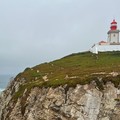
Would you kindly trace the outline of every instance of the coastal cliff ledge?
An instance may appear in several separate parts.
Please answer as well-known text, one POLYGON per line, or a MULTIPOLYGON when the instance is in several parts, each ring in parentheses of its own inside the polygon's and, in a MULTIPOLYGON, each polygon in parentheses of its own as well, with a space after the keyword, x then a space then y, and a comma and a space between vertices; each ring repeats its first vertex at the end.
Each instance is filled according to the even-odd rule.
POLYGON ((50 87, 46 88, 43 88, 35 87, 28 93, 27 87, 25 90, 22 96, 16 100, 13 99, 12 94, 10 89, 8 89, 2 93, 2 95, 0 99, 0 120, 120 120, 120 91, 118 88, 114 87, 113 83, 109 82, 104 86, 104 90, 100 91, 99 89, 93 81, 91 84, 81 85, 78 84, 75 88, 71 87, 67 89, 67 85, 54 88, 50 87))
POLYGON ((32 68, 27 68, 21 73, 17 75, 13 81, 9 85, 6 90, 1 93, 0 98, 0 120, 120 120, 120 72, 119 74, 120 68, 120 52, 111 52, 101 53, 97 56, 88 52, 83 53, 73 54, 60 59, 49 63, 40 64, 32 68))

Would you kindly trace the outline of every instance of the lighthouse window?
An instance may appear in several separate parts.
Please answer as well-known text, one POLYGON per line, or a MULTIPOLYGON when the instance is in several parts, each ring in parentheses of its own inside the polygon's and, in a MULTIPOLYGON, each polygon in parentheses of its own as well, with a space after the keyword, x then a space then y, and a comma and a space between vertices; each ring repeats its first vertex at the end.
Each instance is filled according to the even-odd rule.
POLYGON ((115 37, 115 33, 113 36, 115 37))

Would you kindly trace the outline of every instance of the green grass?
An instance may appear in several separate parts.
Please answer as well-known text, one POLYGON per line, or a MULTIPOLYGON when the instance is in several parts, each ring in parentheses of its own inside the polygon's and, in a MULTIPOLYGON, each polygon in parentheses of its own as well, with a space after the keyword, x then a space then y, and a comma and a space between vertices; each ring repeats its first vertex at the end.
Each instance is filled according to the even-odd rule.
POLYGON ((110 81, 114 83, 116 87, 119 85, 120 81, 120 77, 119 75, 115 77, 109 75, 110 72, 120 72, 120 51, 108 52, 99 53, 98 55, 87 52, 72 54, 68 56, 62 58, 48 63, 44 63, 36 66, 32 68, 27 68, 21 73, 17 75, 15 79, 18 80, 17 78, 25 78, 26 82, 25 85, 21 86, 19 91, 18 91, 14 97, 17 98, 21 96, 26 88, 30 89, 36 86, 41 87, 56 87, 58 86, 67 84, 69 86, 76 86, 76 84, 85 84, 89 83, 93 80, 95 80, 96 84, 97 84, 99 89, 102 90, 103 90, 103 85, 108 81, 110 81), (49 80, 45 82, 43 79, 44 76, 47 76, 48 79, 49 80), (102 82, 97 79, 99 77, 103 79, 103 82, 102 82), (98 74, 102 72, 106 73, 104 74, 98 74), (68 76, 68 78, 65 77, 68 76))

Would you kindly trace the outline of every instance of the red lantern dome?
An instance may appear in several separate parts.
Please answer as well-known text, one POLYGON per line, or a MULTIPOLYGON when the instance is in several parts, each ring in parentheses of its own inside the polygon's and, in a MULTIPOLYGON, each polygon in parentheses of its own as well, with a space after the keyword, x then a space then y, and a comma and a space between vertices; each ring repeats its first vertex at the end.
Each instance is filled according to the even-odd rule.
POLYGON ((115 19, 111 22, 111 26, 110 29, 113 30, 117 30, 117 21, 116 23, 115 19))

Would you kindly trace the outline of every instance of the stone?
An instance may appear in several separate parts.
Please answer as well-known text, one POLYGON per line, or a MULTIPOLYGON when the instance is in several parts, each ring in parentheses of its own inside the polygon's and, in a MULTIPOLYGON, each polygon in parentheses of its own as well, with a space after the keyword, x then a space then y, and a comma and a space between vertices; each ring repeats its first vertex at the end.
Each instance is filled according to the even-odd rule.
POLYGON ((101 90, 97 89, 96 84, 76 85, 75 89, 71 87, 66 91, 66 86, 61 86, 54 88, 51 87, 47 88, 42 88, 36 87, 32 88, 28 95, 26 94, 27 90, 26 88, 22 96, 15 101, 13 99, 15 98, 13 98, 16 92, 18 91, 21 84, 24 84, 25 81, 19 80, 19 82, 16 81, 3 92, 0 96, 0 120, 120 120, 120 100, 119 102, 120 94, 120 90, 114 86, 115 85, 110 82, 109 82, 104 86, 104 90, 100 91, 101 90))

